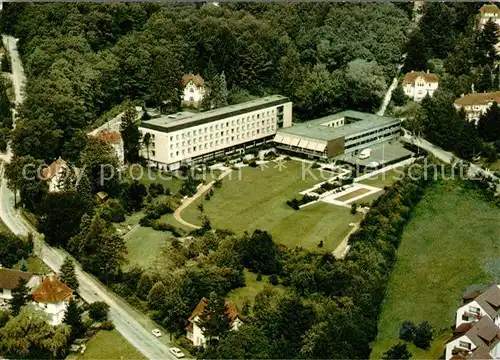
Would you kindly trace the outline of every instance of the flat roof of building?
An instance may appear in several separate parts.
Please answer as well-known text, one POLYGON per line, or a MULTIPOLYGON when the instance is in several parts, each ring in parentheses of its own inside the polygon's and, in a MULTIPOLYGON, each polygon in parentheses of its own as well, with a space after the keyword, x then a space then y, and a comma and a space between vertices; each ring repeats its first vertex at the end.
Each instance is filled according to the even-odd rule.
POLYGON ((399 122, 400 120, 395 118, 349 110, 317 119, 295 124, 291 127, 279 129, 277 134, 287 134, 310 139, 327 141, 360 133, 388 124, 399 122), (337 127, 330 127, 323 124, 336 120, 344 117, 345 125, 337 127))
POLYGON ((193 112, 185 111, 174 114, 167 115, 157 118, 141 122, 140 127, 147 128, 163 132, 170 132, 231 117, 273 106, 284 104, 291 101, 287 97, 279 95, 273 95, 237 104, 202 112, 193 112))

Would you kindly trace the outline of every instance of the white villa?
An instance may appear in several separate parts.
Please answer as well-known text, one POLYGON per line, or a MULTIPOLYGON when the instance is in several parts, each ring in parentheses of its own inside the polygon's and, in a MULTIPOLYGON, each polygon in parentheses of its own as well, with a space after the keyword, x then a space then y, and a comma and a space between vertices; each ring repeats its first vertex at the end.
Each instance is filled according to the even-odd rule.
POLYGON ((500 359, 500 285, 493 285, 484 292, 476 291, 467 292, 463 297, 463 304, 456 312, 456 316, 454 336, 446 345, 445 360, 482 359, 500 359))
POLYGON ((404 76, 403 83, 403 89, 405 94, 414 101, 419 102, 424 99, 426 95, 433 96, 433 94, 437 89, 439 85, 438 78, 436 74, 427 72, 419 72, 411 71, 404 76))
POLYGON ((494 4, 485 4, 480 8, 479 25, 479 29, 482 29, 486 23, 490 20, 497 24, 499 27, 500 25, 500 9, 494 4))
POLYGON ((182 83, 184 87, 183 93, 181 97, 181 102, 183 105, 198 108, 201 104, 206 91, 204 80, 199 74, 195 75, 191 74, 184 74, 182 78, 182 83))
POLYGON ((485 113, 491 106, 495 102, 500 103, 500 91, 494 91, 496 92, 480 93, 472 93, 463 95, 459 98, 455 100, 454 104, 457 111, 464 107, 467 117, 468 121, 473 121, 476 125, 481 115, 485 113))
POLYGON ((50 323, 53 325, 58 325, 62 323, 69 301, 73 298, 73 291, 66 285, 61 282, 55 275, 44 278, 39 287, 35 289, 32 296, 33 302, 36 308, 43 311, 50 316, 50 323))
POLYGON ((9 302, 12 298, 12 290, 18 286, 20 280, 22 279, 26 281, 28 287, 32 289, 39 285, 40 281, 39 277, 31 273, 15 270, 0 267, 0 308, 9 306, 9 302))
POLYGON ((123 165, 125 160, 124 157, 124 144, 121 135, 119 131, 109 130, 105 129, 98 132, 94 135, 96 137, 109 144, 113 149, 118 159, 119 165, 123 165))
POLYGON ((47 181, 49 185, 49 192, 58 192, 63 190, 64 185, 66 178, 68 174, 69 167, 66 161, 60 157, 53 162, 47 167, 43 168, 41 175, 43 180, 47 181))
MULTIPOLYGON (((203 329, 198 326, 199 315, 206 311, 206 307, 209 301, 203 297, 192 313, 188 320, 190 325, 186 328, 187 334, 187 338, 192 341, 194 346, 204 346, 208 339, 206 339, 203 333, 203 329)), ((231 302, 226 302, 226 313, 230 321, 230 331, 237 331, 242 324, 244 320, 243 316, 239 313, 235 304, 231 302)))

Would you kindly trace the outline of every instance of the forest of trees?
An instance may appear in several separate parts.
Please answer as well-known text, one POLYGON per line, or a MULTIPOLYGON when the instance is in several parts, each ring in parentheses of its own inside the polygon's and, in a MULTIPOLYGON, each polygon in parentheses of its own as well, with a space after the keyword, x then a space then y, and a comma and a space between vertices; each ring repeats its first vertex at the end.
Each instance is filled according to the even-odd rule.
POLYGON ((381 4, 225 4, 219 7, 208 4, 174 5, 152 3, 146 4, 62 4, 6 3, 0 17, 0 29, 19 38, 19 46, 28 79, 26 91, 27 99, 20 113, 21 118, 12 137, 14 153, 19 156, 30 155, 37 159, 51 160, 60 155, 69 160, 77 161, 79 152, 83 149, 85 132, 102 113, 127 99, 154 106, 164 103, 175 109, 180 105, 179 91, 183 72, 200 73, 210 85, 223 73, 227 84, 229 103, 243 101, 251 96, 278 93, 291 97, 297 119, 309 119, 347 108, 370 111, 377 109, 399 61, 405 43, 409 18, 407 5, 381 4))

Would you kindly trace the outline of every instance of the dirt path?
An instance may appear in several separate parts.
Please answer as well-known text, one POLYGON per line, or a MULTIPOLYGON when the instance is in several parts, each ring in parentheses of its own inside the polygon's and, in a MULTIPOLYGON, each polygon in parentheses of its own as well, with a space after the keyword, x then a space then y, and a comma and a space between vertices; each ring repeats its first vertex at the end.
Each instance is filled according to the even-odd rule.
MULTIPOLYGON (((211 188, 215 182, 215 180, 207 184, 200 187, 196 193, 192 197, 185 199, 181 205, 176 209, 174 213, 174 217, 177 221, 185 226, 195 229, 199 229, 201 227, 188 222, 181 218, 181 212, 200 196, 211 188)), ((228 169, 220 175, 218 179, 222 179, 231 173, 233 169, 228 169)))

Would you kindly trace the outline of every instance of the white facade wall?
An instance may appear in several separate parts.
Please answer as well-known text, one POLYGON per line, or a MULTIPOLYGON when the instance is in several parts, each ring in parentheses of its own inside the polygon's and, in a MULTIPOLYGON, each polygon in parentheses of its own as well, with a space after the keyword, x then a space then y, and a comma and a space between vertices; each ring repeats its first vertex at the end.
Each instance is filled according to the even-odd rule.
POLYGON ((481 317, 485 316, 489 316, 476 301, 471 301, 471 302, 459 308, 456 312, 456 316, 455 327, 461 326, 461 324, 474 322, 480 320, 481 317), (471 314, 475 314, 476 312, 479 316, 471 316, 471 314))
MULTIPOLYGON (((142 127, 138 127, 143 136, 147 133, 151 133, 151 145, 149 149, 149 158, 151 162, 167 165, 169 170, 178 169, 184 162, 189 164, 192 158, 226 149, 235 146, 241 145, 245 143, 262 139, 276 134, 278 123, 277 108, 283 105, 283 127, 290 127, 292 123, 292 102, 269 107, 238 115, 232 116, 203 124, 189 127, 167 133, 142 127)), ((143 147, 141 154, 144 158, 148 158, 147 150, 143 147)))
MULTIPOLYGON (((467 117, 468 122, 474 122, 476 126, 478 122, 480 117, 492 106, 493 102, 486 103, 488 104, 470 105, 464 106, 464 109, 466 113, 467 117)), ((455 104, 455 108, 460 111, 461 107, 461 106, 455 104)))
POLYGON ((199 87, 195 85, 193 81, 192 80, 188 82, 188 83, 184 88, 182 100, 187 103, 191 103, 198 104, 202 101, 205 94, 205 87, 203 86, 199 87))
MULTIPOLYGON (((193 330, 192 334, 190 333, 187 334, 188 339, 192 341, 194 346, 203 346, 206 344, 207 340, 203 334, 203 333, 202 329, 196 324, 199 320, 199 316, 196 316, 193 320, 193 330)), ((243 322, 238 318, 237 318, 232 322, 231 326, 230 331, 237 331, 243 324, 243 322)))
POLYGON ((8 302, 11 298, 12 300, 12 293, 10 289, 0 289, 3 291, 0 291, 0 303, 4 302, 8 302))
POLYGON ((479 25, 479 27, 481 30, 490 19, 498 26, 500 26, 500 17, 498 13, 483 13, 480 18, 479 25))
POLYGON ((64 315, 66 311, 67 305, 68 307, 68 302, 63 301, 55 303, 50 303, 36 302, 35 304, 36 308, 43 311, 51 317, 50 324, 55 326, 61 324, 63 321, 64 315))
POLYGON ((432 97, 434 93, 438 88, 438 82, 426 82, 423 77, 418 77, 414 83, 406 84, 403 89, 405 93, 408 97, 414 101, 419 102, 423 100, 427 94, 432 97))
POLYGON ((452 353, 453 349, 458 348, 472 351, 476 349, 476 347, 472 341, 465 335, 462 336, 446 344, 445 360, 449 360, 453 356, 452 353), (463 345, 468 345, 469 346, 465 346, 463 345))

